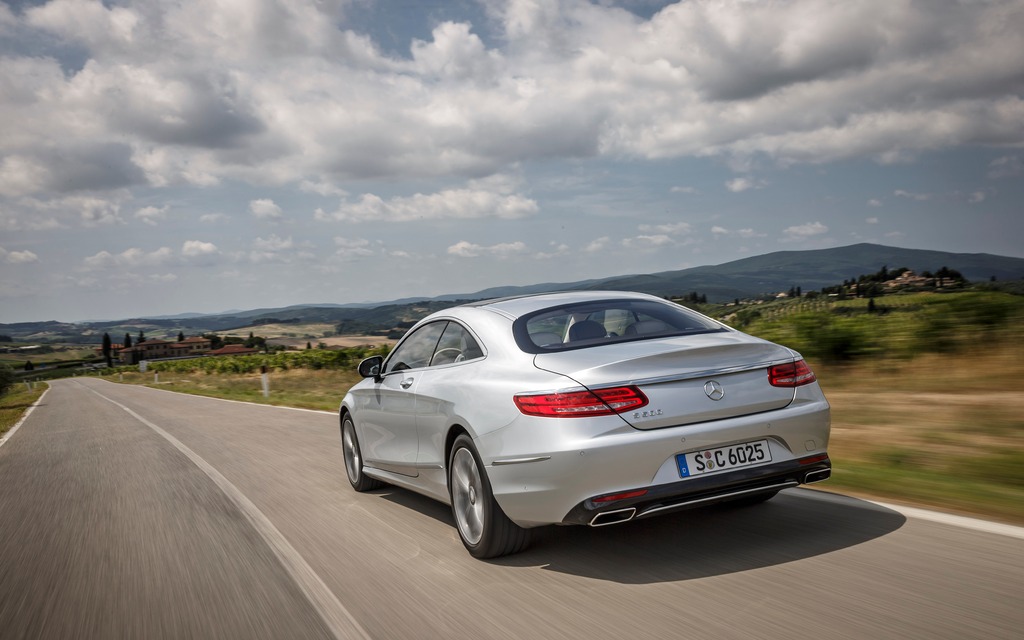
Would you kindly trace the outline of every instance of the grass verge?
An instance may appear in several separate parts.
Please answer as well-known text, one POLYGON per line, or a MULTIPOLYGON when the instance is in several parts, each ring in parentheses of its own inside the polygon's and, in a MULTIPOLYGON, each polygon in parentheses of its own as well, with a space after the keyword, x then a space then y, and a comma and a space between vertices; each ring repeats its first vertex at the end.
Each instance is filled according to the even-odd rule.
POLYGON ((19 385, 0 397, 0 435, 4 434, 16 424, 24 414, 38 399, 47 388, 47 384, 35 384, 31 390, 25 389, 24 385, 19 385))

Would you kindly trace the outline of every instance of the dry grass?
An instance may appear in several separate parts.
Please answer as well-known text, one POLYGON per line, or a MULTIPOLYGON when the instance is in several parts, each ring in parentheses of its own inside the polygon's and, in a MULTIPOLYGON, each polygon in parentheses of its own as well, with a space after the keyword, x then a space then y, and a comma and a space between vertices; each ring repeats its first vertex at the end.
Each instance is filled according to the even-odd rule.
POLYGON ((906 362, 875 361, 844 368, 815 367, 833 409, 832 438, 829 449, 836 466, 832 484, 871 495, 920 502, 946 509, 987 515, 1024 524, 1024 357, 1024 345, 1010 344, 1006 348, 967 354, 923 356, 906 362))
POLYGON ((27 389, 23 383, 18 383, 0 397, 0 434, 7 432, 20 420, 22 416, 38 399, 48 387, 45 383, 36 383, 31 390, 27 389))
POLYGON ((286 371, 278 371, 268 374, 270 396, 264 398, 261 374, 239 374, 235 375, 195 373, 128 373, 109 376, 111 380, 192 394, 282 406, 332 411, 337 410, 346 391, 360 379, 354 371, 297 369, 286 371))

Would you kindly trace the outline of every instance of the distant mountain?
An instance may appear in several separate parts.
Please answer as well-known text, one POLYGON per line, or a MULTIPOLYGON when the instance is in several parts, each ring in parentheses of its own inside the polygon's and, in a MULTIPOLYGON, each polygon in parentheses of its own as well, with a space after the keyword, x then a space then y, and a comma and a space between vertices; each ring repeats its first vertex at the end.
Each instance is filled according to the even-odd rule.
POLYGON ((783 291, 798 286, 807 291, 834 285, 861 275, 878 272, 883 266, 893 269, 905 267, 917 272, 935 271, 944 266, 960 271, 970 281, 987 281, 993 276, 1000 280, 1024 280, 1024 259, 984 254, 965 254, 909 249, 863 243, 839 248, 798 251, 783 251, 751 257, 723 264, 648 274, 629 275, 577 282, 487 289, 473 294, 459 294, 460 298, 474 299, 574 289, 591 290, 625 290, 645 292, 660 296, 681 295, 694 291, 708 296, 709 301, 719 302, 783 291))
POLYGON ((372 327, 387 326, 389 321, 406 324, 433 310, 460 300, 474 300, 566 290, 624 290, 644 292, 660 296, 684 296, 693 291, 706 296, 711 303, 753 297, 800 287, 805 291, 815 290, 879 271, 884 266, 893 269, 905 267, 917 272, 938 270, 944 266, 959 271, 970 281, 987 281, 994 277, 1000 281, 1024 279, 1024 259, 986 254, 969 254, 909 249, 863 243, 830 249, 774 252, 721 264, 648 274, 636 274, 571 282, 495 287, 468 293, 449 294, 430 298, 407 298, 379 303, 294 305, 280 308, 264 308, 207 315, 188 314, 106 322, 72 324, 52 322, 0 324, 0 333, 22 339, 95 343, 105 330, 117 337, 142 330, 167 335, 183 331, 188 334, 212 331, 226 331, 271 322, 293 324, 318 322, 343 325, 354 331, 372 327))

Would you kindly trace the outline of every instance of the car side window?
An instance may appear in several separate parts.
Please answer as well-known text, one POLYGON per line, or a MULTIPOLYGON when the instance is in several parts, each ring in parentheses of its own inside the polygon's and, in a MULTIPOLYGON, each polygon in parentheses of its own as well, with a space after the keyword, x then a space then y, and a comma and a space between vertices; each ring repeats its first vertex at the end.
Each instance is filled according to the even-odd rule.
POLYGON ((455 322, 449 322, 437 345, 437 348, 430 363, 433 366, 466 361, 482 357, 483 352, 479 345, 470 333, 463 327, 455 322))
POLYGON ((439 340, 449 321, 440 321, 425 325, 417 329, 404 340, 389 357, 384 374, 403 370, 422 368, 428 366, 438 344, 439 340))

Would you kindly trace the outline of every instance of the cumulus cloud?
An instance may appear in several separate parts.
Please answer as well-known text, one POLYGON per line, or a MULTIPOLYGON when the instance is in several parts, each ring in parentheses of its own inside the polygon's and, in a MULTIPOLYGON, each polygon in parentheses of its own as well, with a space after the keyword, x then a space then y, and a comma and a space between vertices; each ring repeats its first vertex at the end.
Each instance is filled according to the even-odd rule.
POLYGON ((678 222, 655 225, 648 225, 650 224, 639 225, 638 229, 643 232, 647 233, 656 232, 656 233, 673 235, 690 233, 692 230, 692 224, 685 222, 678 222))
POLYGON ((878 199, 872 199, 868 200, 868 206, 877 208, 882 206, 882 202, 878 199))
POLYGON ((212 256, 218 254, 219 250, 215 244, 208 242, 193 240, 188 240, 183 243, 181 254, 185 257, 192 258, 212 256))
POLYGON ((728 190, 732 192, 737 193, 753 189, 759 189, 763 188, 767 185, 766 181, 743 177, 739 177, 726 182, 725 185, 728 190))
POLYGON ((160 207, 148 206, 140 209, 135 212, 134 217, 139 220, 149 225, 154 226, 160 221, 165 218, 169 208, 168 206, 160 207))
POLYGON ((462 258, 473 258, 483 256, 493 257, 499 259, 503 259, 518 255, 524 254, 528 252, 527 246, 521 241, 484 246, 466 241, 461 241, 447 248, 447 254, 462 258))
POLYGON ((794 240, 806 239, 822 235, 828 232, 828 227, 820 222, 810 222, 804 224, 789 227, 783 230, 783 234, 787 239, 794 240))
POLYGON ((337 248, 336 255, 343 258, 348 259, 371 256, 375 253, 371 248, 371 242, 364 238, 355 238, 335 237, 334 242, 337 248))
POLYGON ((2 247, 0 247, 0 261, 9 264, 27 264, 40 261, 38 257, 34 252, 28 250, 20 251, 8 251, 2 247))
POLYGON ((621 242, 622 246, 630 250, 647 251, 653 251, 668 246, 673 246, 677 243, 670 236, 663 234, 658 234, 654 235, 642 235, 631 238, 624 238, 621 242))
POLYGON ((249 209, 252 215, 258 219, 273 220, 279 220, 283 218, 283 213, 281 208, 269 199, 256 199, 249 202, 249 209))
MULTIPOLYGON (((494 33, 486 44, 469 22, 438 23, 428 39, 408 42, 408 58, 389 54, 345 22, 338 2, 254 3, 243 20, 234 4, 194 0, 126 5, 86 0, 53 0, 4 19, 27 38, 82 52, 84 63, 64 70, 56 56, 6 54, 0 69, 0 195, 49 199, 72 192, 241 180, 255 183, 298 184, 316 194, 346 197, 338 184, 350 178, 473 177, 502 171, 525 161, 602 156, 656 158, 719 156, 736 163, 757 156, 783 163, 817 163, 852 157, 900 160, 919 152, 953 147, 1024 144, 1024 104, 1017 88, 1024 69, 1024 15, 1011 0, 976 2, 888 0, 825 4, 812 0, 754 3, 741 0, 693 0, 671 4, 646 19, 605 2, 485 3, 494 33)), ((357 219, 402 201, 379 203, 366 196, 339 209, 339 219, 357 219)), ((993 176, 1016 175, 1021 161, 1011 156, 991 169, 993 176)), ((529 208, 528 198, 505 194, 507 211, 529 208)), ((739 177, 729 187, 738 192, 759 186, 739 177)))
POLYGON ((374 194, 365 194, 356 202, 343 201, 335 211, 329 212, 317 208, 315 218, 322 221, 340 221, 357 222, 374 221, 387 222, 410 221, 429 221, 443 219, 456 219, 495 218, 514 219, 534 215, 540 209, 535 201, 519 194, 507 194, 479 188, 445 190, 431 194, 418 194, 408 197, 397 197, 386 200, 374 194))
POLYGON ((315 257, 306 246, 295 242, 291 236, 284 238, 272 233, 268 238, 258 237, 252 242, 252 248, 248 254, 248 259, 254 263, 272 263, 289 264, 299 261, 308 261, 315 257))
POLYGON ((173 261, 174 257, 172 250, 166 247, 149 252, 139 248, 130 248, 118 254, 113 254, 104 250, 83 259, 83 267, 89 270, 97 270, 121 268, 150 267, 167 265, 173 261))

